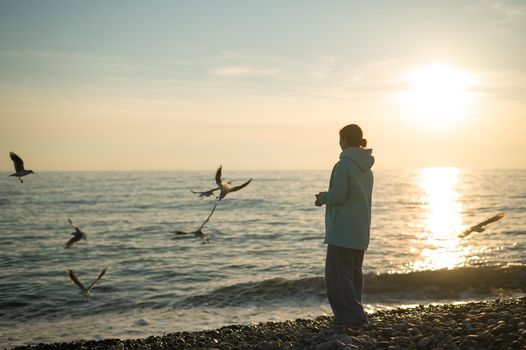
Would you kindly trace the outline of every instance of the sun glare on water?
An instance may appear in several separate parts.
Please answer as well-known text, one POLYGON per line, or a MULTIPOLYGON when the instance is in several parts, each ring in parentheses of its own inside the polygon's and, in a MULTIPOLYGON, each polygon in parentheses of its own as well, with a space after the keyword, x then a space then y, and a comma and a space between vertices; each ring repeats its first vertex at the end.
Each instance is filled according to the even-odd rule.
POLYGON ((461 240, 458 235, 462 228, 462 221, 461 216, 462 208, 456 188, 458 184, 459 168, 427 168, 422 170, 421 177, 421 185, 423 192, 423 208, 426 214, 423 220, 423 230, 420 240, 421 250, 419 259, 412 264, 416 270, 450 268, 463 265, 469 254, 468 249, 461 244, 461 240))
POLYGON ((416 69, 412 71, 402 78, 403 82, 407 85, 407 89, 401 92, 397 96, 397 100, 405 109, 404 113, 412 117, 412 120, 420 122, 425 125, 432 127, 446 126, 466 115, 474 95, 470 90, 476 84, 476 80, 474 76, 468 73, 444 64, 430 64, 416 69))

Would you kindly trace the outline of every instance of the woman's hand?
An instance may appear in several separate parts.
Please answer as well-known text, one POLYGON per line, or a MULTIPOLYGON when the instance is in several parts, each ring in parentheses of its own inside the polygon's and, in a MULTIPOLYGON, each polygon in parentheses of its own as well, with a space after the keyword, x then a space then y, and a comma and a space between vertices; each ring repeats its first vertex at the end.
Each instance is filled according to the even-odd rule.
POLYGON ((320 201, 320 198, 319 197, 323 194, 328 193, 326 192, 320 192, 317 194, 315 194, 316 199, 314 204, 316 205, 314 206, 321 207, 323 205, 320 201))

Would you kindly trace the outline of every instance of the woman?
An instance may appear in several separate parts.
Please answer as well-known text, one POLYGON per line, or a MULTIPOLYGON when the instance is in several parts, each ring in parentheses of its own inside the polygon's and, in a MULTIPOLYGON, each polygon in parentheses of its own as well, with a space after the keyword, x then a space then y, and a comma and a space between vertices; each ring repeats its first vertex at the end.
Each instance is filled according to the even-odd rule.
POLYGON ((342 150, 339 160, 333 168, 330 180, 328 192, 321 192, 316 195, 315 205, 319 207, 326 204, 325 223, 325 242, 328 246, 326 259, 325 274, 327 293, 330 305, 333 311, 335 324, 341 326, 359 326, 367 324, 368 320, 361 303, 363 283, 362 266, 364 253, 369 243, 371 218, 371 202, 373 183, 373 175, 371 168, 374 163, 371 149, 365 149, 367 142, 363 137, 363 133, 359 125, 349 124, 339 131, 340 139, 339 143, 342 150))

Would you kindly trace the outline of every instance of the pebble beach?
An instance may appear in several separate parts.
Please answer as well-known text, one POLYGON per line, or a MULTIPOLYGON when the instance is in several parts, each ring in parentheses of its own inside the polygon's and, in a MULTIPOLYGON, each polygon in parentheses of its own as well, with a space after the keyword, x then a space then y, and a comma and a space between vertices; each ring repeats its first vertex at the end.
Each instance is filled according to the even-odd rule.
POLYGON ((30 345, 14 348, 18 350, 115 349, 253 349, 267 350, 282 349, 308 349, 319 350, 344 349, 526 349, 526 297, 520 297, 459 304, 422 305, 412 308, 400 308, 379 312, 369 315, 371 321, 368 325, 358 329, 346 329, 332 326, 332 317, 322 316, 315 319, 297 319, 292 321, 263 323, 252 325, 233 325, 211 330, 195 332, 180 332, 138 339, 109 339, 97 341, 81 340, 64 343, 30 345))

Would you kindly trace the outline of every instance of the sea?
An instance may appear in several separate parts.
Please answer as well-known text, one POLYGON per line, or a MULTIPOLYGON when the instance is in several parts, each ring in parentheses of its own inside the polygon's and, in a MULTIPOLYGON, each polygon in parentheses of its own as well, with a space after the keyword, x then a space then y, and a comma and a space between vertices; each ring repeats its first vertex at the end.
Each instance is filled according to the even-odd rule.
MULTIPOLYGON (((29 344, 112 338, 136 338, 182 331, 206 330, 233 324, 247 324, 331 315, 324 284, 324 208, 314 207, 314 194, 327 189, 330 170, 288 171, 223 171, 224 178, 238 184, 253 178, 249 186, 222 199, 203 231, 209 235, 208 244, 192 236, 174 236, 172 230, 196 231, 209 215, 216 201, 213 197, 200 198, 191 192, 213 188, 215 169, 208 171, 168 172, 42 172, 24 177, 24 184, 5 173, 0 173, 0 344, 2 348, 29 344), (66 269, 72 269, 84 285, 89 285, 105 267, 108 271, 98 282, 89 297, 85 297, 67 275, 66 269), (73 232, 68 219, 88 235, 86 239, 65 250, 64 245, 73 232)), ((526 291, 526 169, 510 170, 445 168, 375 170, 370 247, 364 257, 364 306, 367 312, 424 304, 461 303, 476 300, 524 296, 526 291), (504 218, 487 226, 485 231, 458 237, 463 231, 499 213, 505 213, 504 218)))

